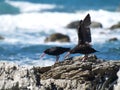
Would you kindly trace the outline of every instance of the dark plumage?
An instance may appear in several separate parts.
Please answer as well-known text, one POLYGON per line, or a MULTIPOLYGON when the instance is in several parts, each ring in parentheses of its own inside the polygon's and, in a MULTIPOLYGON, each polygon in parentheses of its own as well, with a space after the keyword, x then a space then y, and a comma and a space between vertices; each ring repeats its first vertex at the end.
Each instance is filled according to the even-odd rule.
POLYGON ((82 44, 84 45, 78 45, 74 48, 71 50, 70 51, 71 54, 79 53, 84 54, 88 54, 96 52, 97 51, 90 46, 86 44, 82 44))
POLYGON ((70 48, 58 47, 52 47, 50 48, 45 50, 43 54, 40 56, 42 57, 46 54, 56 56, 56 61, 60 60, 59 59, 59 56, 64 53, 70 50, 70 48))
POLYGON ((85 57, 86 59, 88 54, 96 52, 96 50, 90 46, 92 45, 88 44, 92 41, 91 36, 90 28, 89 27, 91 23, 90 15, 88 14, 85 18, 84 20, 80 20, 79 25, 77 30, 78 38, 78 43, 74 48, 69 51, 65 57, 66 57, 70 54, 81 53, 81 54, 85 54, 85 57))
POLYGON ((81 20, 80 19, 79 25, 77 30, 78 38, 78 45, 81 44, 90 43, 92 41, 91 38, 91 34, 89 26, 90 26, 91 22, 90 15, 88 14, 83 21, 81 20))

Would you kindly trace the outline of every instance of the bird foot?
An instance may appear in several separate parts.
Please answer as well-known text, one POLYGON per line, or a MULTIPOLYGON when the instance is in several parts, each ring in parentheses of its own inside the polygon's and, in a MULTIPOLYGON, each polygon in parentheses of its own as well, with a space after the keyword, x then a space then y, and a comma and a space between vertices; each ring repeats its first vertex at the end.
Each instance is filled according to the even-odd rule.
POLYGON ((83 62, 84 62, 88 60, 88 58, 89 57, 85 56, 81 59, 82 61, 83 62))
POLYGON ((59 63, 59 61, 55 61, 55 63, 59 63))

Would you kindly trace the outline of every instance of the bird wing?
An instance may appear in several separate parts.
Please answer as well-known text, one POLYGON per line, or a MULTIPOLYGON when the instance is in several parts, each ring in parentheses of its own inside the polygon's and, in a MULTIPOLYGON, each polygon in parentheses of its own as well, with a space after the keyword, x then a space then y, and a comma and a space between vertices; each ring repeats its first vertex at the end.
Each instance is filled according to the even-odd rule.
POLYGON ((85 27, 89 27, 91 23, 91 21, 90 14, 89 14, 84 18, 83 22, 85 26, 85 27))
POLYGON ((88 43, 92 42, 91 41, 91 34, 89 26, 90 26, 91 22, 90 15, 88 14, 83 21, 81 20, 80 20, 78 28, 77 32, 78 30, 78 44, 83 44, 87 42, 88 43))
POLYGON ((54 52, 57 51, 57 47, 52 47, 51 49, 50 47, 50 52, 54 52))

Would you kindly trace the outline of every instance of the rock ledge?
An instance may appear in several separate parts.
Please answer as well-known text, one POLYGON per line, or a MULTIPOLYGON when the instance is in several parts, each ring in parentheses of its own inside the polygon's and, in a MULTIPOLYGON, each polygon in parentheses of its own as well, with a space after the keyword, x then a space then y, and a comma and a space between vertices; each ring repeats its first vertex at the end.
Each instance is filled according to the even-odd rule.
POLYGON ((90 56, 87 61, 82 62, 81 59, 81 57, 75 57, 71 59, 73 60, 65 60, 61 62, 57 63, 54 64, 54 65, 46 67, 34 67, 29 69, 24 67, 21 67, 15 64, 6 62, 0 62, 0 90, 107 90, 113 90, 113 81, 114 83, 117 79, 117 73, 120 67, 120 61, 105 61, 97 59, 95 58, 97 57, 90 56))

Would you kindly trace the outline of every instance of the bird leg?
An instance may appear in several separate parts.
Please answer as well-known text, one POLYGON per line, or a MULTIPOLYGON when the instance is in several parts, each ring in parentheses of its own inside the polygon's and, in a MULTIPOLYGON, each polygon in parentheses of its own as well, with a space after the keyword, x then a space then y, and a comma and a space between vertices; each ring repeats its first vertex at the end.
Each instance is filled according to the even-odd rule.
POLYGON ((71 52, 67 52, 67 53, 64 57, 64 59, 68 57, 69 57, 70 53, 71 52))
POLYGON ((42 53, 40 57, 40 59, 44 57, 45 55, 45 53, 42 53))
POLYGON ((59 57, 61 56, 56 56, 56 64, 59 60, 59 57))
POLYGON ((88 59, 88 55, 86 53, 85 55, 82 59, 82 61, 86 61, 88 59))

